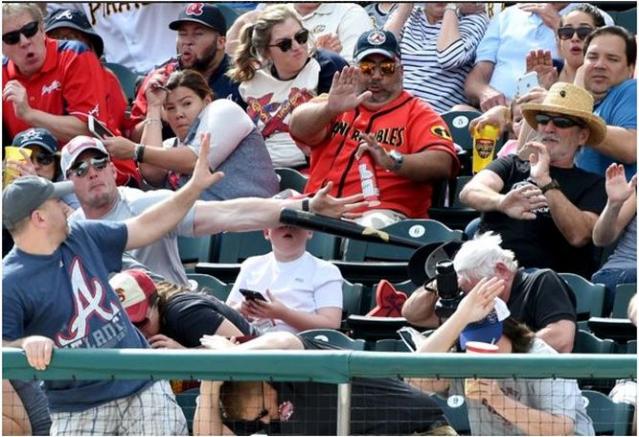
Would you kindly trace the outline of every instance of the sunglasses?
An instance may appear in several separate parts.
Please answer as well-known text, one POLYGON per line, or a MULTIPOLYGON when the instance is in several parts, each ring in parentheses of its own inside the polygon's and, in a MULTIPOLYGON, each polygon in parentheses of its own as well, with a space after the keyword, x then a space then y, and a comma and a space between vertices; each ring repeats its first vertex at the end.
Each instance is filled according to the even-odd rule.
POLYGON ((567 40, 572 38, 575 33, 577 33, 577 35, 580 40, 584 40, 594 29, 590 27, 584 26, 575 28, 573 27, 561 27, 557 29, 558 38, 562 40, 567 40))
POLYGON ((34 36, 38 32, 39 28, 39 21, 34 21, 25 25, 19 29, 11 32, 6 33, 2 35, 2 39, 5 44, 12 45, 19 43, 20 39, 20 34, 23 34, 26 38, 30 38, 34 36))
POLYGON ((358 66, 361 72, 366 75, 372 75, 376 67, 379 67, 381 74, 385 76, 395 74, 397 64, 393 61, 384 61, 378 64, 368 61, 363 61, 358 64, 358 66))
POLYGON ((557 116, 553 116, 546 114, 538 113, 540 114, 536 114, 535 119, 539 125, 545 125, 552 121, 554 125, 558 128, 568 128, 576 126, 582 127, 585 125, 579 121, 569 117, 559 115, 557 116))
POLYGON ((307 43, 309 36, 309 31, 306 29, 302 29, 296 32, 292 40, 291 38, 286 38, 279 41, 275 44, 267 46, 270 47, 277 47, 283 52, 287 52, 292 48, 293 44, 293 39, 297 42, 297 43, 301 45, 307 43))
POLYGON ((41 154, 33 155, 32 153, 31 160, 37 162, 40 166, 45 166, 49 165, 53 163, 55 159, 55 156, 50 154, 44 153, 41 154))
POLYGON ((109 161, 109 157, 104 157, 102 158, 93 158, 89 160, 83 161, 76 165, 68 171, 67 176, 72 173, 81 178, 85 176, 88 172, 90 167, 93 166, 96 170, 100 170, 104 169, 107 165, 109 161))

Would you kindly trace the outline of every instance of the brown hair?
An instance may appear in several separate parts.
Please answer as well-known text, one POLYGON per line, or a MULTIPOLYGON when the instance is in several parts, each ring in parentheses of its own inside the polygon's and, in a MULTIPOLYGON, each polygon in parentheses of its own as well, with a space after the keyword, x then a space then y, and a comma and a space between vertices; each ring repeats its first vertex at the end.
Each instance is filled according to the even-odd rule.
POLYGON ((265 8, 254 23, 245 25, 242 29, 240 35, 240 43, 233 57, 233 64, 236 66, 232 68, 226 73, 230 78, 237 82, 243 82, 251 80, 254 76, 257 70, 263 67, 265 55, 270 41, 272 28, 276 25, 281 23, 291 18, 299 23, 303 27, 302 21, 299 16, 291 7, 284 5, 275 5, 265 8))
MULTIPOLYGON (((264 393, 263 382, 259 381, 225 381, 220 389, 220 405, 224 417, 229 420, 241 420, 245 410, 245 403, 252 393, 256 393, 263 397, 264 393)), ((258 415, 259 411, 256 411, 256 416, 258 415)))
POLYGON ((518 321, 512 317, 509 317, 503 321, 503 334, 512 342, 512 353, 527 353, 531 348, 534 342, 535 334, 527 325, 518 321))
POLYGON ((174 90, 178 87, 185 87, 190 89, 203 100, 208 96, 213 99, 213 92, 204 78, 200 73, 193 70, 186 69, 184 70, 173 72, 169 77, 165 86, 170 91, 174 90))

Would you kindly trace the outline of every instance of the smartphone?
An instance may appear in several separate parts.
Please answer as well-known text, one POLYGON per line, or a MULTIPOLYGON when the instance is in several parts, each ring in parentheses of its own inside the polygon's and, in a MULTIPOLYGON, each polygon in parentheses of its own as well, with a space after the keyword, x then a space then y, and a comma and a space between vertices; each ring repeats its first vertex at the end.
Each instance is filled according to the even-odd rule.
POLYGON ((537 72, 533 71, 528 73, 527 73, 520 77, 517 82, 517 88, 516 93, 518 97, 522 96, 528 93, 531 89, 539 86, 539 82, 537 72))
POLYGON ((91 133, 97 138, 102 140, 106 138, 115 136, 108 128, 93 116, 89 115, 88 118, 88 128, 91 133))
POLYGON ((256 291, 245 289, 241 289, 240 287, 239 291, 244 297, 247 300, 260 300, 266 302, 267 302, 267 299, 260 293, 256 291))
POLYGON ((400 328, 397 332, 400 338, 407 346, 411 351, 416 351, 419 345, 424 338, 422 334, 414 328, 407 326, 400 328))

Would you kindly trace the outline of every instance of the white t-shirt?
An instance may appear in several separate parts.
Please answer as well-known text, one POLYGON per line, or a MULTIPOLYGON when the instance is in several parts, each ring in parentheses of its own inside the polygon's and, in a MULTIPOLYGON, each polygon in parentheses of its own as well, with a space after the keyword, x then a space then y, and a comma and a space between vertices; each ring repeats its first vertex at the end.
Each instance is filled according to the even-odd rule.
MULTIPOLYGON (((238 289, 243 288, 259 292, 265 296, 268 289, 272 296, 291 309, 314 314, 318 309, 329 307, 342 308, 343 304, 342 289, 343 278, 338 268, 329 262, 317 258, 306 252, 299 258, 290 262, 277 262, 272 252, 265 255, 247 258, 242 264, 240 272, 229 296, 226 303, 232 305, 240 302, 244 299, 238 289)), ((275 320, 275 325, 265 330, 270 331, 288 331, 296 334, 298 330, 280 320, 275 320)))
POLYGON ((353 3, 322 3, 317 9, 305 16, 301 17, 304 27, 310 31, 314 37, 329 33, 335 34, 339 39, 342 46, 342 50, 339 54, 349 62, 352 60, 355 46, 360 35, 369 30, 373 29, 372 23, 365 9, 357 4, 353 3))

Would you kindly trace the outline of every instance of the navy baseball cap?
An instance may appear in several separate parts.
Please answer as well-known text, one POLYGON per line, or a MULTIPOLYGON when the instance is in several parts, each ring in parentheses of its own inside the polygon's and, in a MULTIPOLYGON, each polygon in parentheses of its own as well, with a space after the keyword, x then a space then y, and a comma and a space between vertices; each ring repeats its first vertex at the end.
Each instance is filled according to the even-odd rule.
POLYGON ((50 131, 44 128, 30 128, 17 134, 13 140, 12 145, 16 147, 22 148, 35 145, 39 146, 51 154, 55 154, 58 148, 58 142, 54 136, 52 135, 50 131))
POLYGON ((62 28, 70 28, 81 32, 88 36, 93 45, 98 59, 102 56, 104 49, 104 44, 102 39, 94 30, 87 17, 82 11, 67 9, 60 10, 57 10, 50 14, 45 23, 45 34, 55 29, 62 28))
POLYGON ((26 176, 18 178, 4 189, 2 199, 3 206, 2 211, 3 224, 7 229, 11 229, 27 217, 49 199, 56 198, 61 198, 73 192, 74 190, 72 182, 68 181, 54 183, 42 177, 36 176, 26 176))
POLYGON ((176 31, 179 30, 180 25, 185 22, 192 22, 200 24, 210 28, 218 32, 223 36, 225 36, 227 31, 226 21, 220 9, 211 4, 203 3, 189 3, 179 15, 177 19, 173 21, 169 24, 169 28, 176 31))
POLYGON ((503 321, 510 316, 510 312, 507 307, 504 301, 495 297, 495 308, 483 319, 477 322, 467 325, 461 333, 459 339, 461 350, 466 350, 466 343, 473 341, 494 344, 500 339, 503 333, 503 321))
POLYGON ((380 54, 392 59, 401 58, 401 52, 399 44, 395 36, 392 32, 379 30, 371 30, 364 33, 359 37, 354 50, 353 58, 357 62, 372 54, 380 54))

